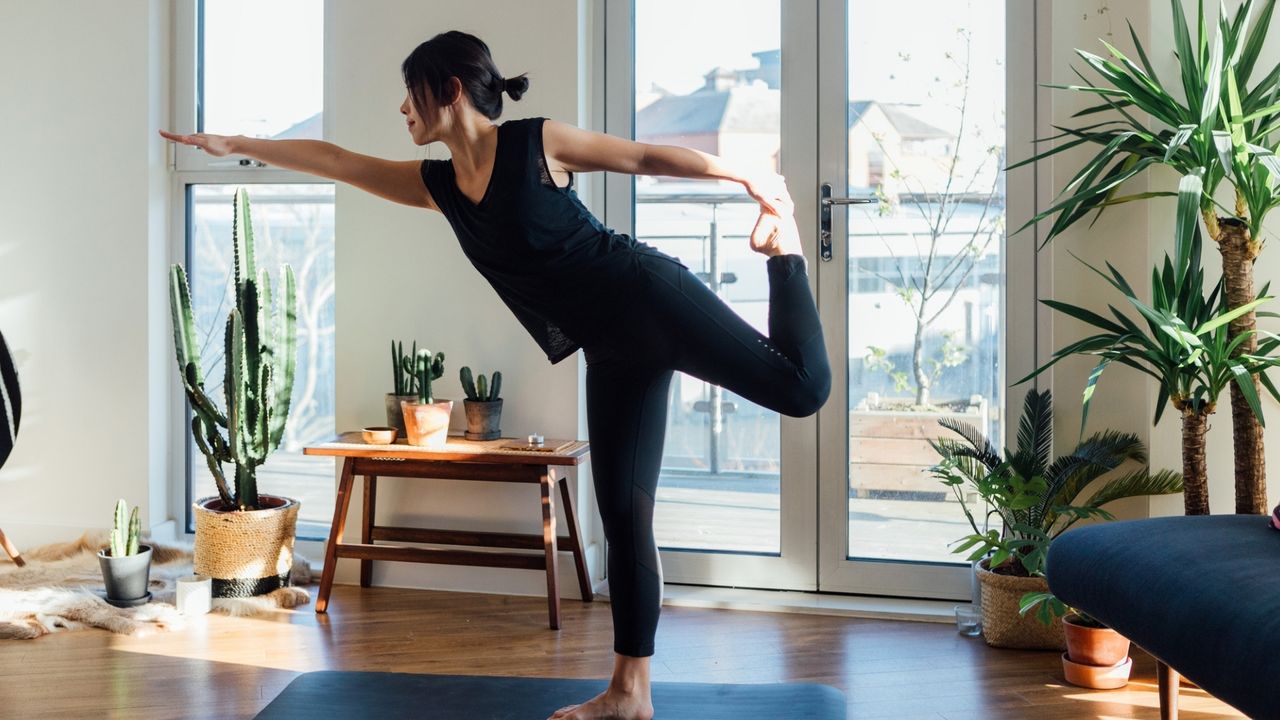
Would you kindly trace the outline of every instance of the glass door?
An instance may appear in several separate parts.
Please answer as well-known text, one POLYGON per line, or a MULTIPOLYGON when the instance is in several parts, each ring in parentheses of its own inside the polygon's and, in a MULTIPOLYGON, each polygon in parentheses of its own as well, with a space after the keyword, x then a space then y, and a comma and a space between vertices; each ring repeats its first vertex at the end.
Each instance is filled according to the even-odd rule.
MULTIPOLYGON (((898 0, 891 4, 859 0, 822 0, 819 151, 820 182, 831 184, 830 246, 820 249, 821 304, 831 346, 844 349, 834 362, 840 385, 821 414, 821 589, 932 598, 968 598, 971 592, 971 567, 952 551, 952 543, 972 531, 955 495, 928 472, 937 459, 929 439, 956 436, 939 423, 945 419, 970 425, 1002 447, 1006 376, 1005 348, 1013 331, 1005 320, 1008 208, 1005 177, 1009 96, 1009 62, 1030 51, 1031 43, 1009 42, 1010 28, 1029 19, 1026 9, 998 0, 898 0)), ((1034 23, 1026 23, 1026 38, 1034 38, 1034 23)), ((981 522, 983 507, 972 508, 981 522)))
MULTIPOLYGON (((940 417, 965 421, 1002 442, 1006 353, 1028 313, 1005 313, 1006 294, 1013 293, 1033 305, 1034 284, 1005 281, 1019 251, 1007 252, 1004 235, 1011 202, 1025 216, 1022 190, 1006 193, 1008 86, 1022 103, 1031 103, 1035 5, 1001 0, 698 0, 635 0, 604 4, 604 130, 646 142, 698 148, 741 165, 781 172, 789 181, 834 369, 832 396, 822 411, 808 418, 784 417, 689 376, 677 374, 669 397, 668 428, 653 522, 666 582, 940 598, 969 597, 970 569, 947 545, 968 532, 964 513, 926 469, 935 462, 927 439, 941 435, 940 417), (829 244, 822 246, 823 217, 829 215, 829 244), (834 204, 820 203, 824 183, 834 204)), ((749 322, 766 333, 768 290, 763 259, 746 246, 758 207, 737 184, 609 174, 604 181, 606 224, 679 258, 749 322)), ((1030 118, 1010 132, 1030 132, 1030 118)))
MULTIPOLYGON (((796 2, 777 0, 636 0, 632 3, 604 3, 609 27, 606 131, 645 142, 690 147, 721 156, 742 167, 784 173, 799 205, 813 171, 816 0, 796 2), (614 88, 631 88, 624 98, 615 98, 614 88)), ((654 511, 655 534, 666 581, 765 588, 816 589, 816 417, 791 419, 679 372, 672 382, 662 469, 654 511)), ((608 225, 677 257, 747 321, 767 334, 768 288, 764 257, 751 251, 747 240, 760 208, 738 183, 641 176, 608 176, 608 225)))

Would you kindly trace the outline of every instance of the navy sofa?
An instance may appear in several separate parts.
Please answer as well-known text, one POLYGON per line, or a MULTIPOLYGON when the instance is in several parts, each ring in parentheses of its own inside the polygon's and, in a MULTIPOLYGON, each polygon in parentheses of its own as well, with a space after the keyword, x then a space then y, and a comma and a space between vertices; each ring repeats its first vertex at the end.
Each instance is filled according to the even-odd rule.
POLYGON ((1176 718, 1177 680, 1183 675, 1209 693, 1255 719, 1280 718, 1280 532, 1270 527, 1268 517, 1247 515, 1166 517, 1105 523, 1069 530, 1053 542, 1046 560, 1049 589, 1065 603, 1093 615, 1154 656, 1159 663, 1162 718, 1176 718))

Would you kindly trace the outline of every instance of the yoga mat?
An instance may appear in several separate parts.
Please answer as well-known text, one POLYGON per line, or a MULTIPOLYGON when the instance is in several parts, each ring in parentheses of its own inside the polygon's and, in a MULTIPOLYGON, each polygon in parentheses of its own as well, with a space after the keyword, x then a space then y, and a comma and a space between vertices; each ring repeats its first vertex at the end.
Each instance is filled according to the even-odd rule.
MULTIPOLYGON (((544 720, 560 707, 586 701, 606 688, 608 680, 413 674, 370 672, 318 671, 299 675, 257 716, 257 720, 313 720, 361 718, 443 720, 544 720)), ((738 684, 651 682, 655 720, 845 720, 846 702, 843 692, 831 686, 812 683, 738 684)))

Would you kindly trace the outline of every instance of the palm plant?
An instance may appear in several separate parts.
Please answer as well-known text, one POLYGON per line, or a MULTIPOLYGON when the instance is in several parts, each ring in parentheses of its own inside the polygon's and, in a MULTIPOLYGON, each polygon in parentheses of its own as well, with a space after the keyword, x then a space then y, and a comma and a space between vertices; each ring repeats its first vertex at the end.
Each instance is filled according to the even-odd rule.
POLYGON ((1198 175, 1189 175, 1181 182, 1175 251, 1176 263, 1166 253, 1163 266, 1153 270, 1150 306, 1140 300, 1122 274, 1108 263, 1109 274, 1083 263, 1114 286, 1142 316, 1137 322, 1110 304, 1111 319, 1070 303, 1042 299, 1047 306, 1089 324, 1096 333, 1056 351, 1051 360, 1018 382, 1026 382, 1066 357, 1080 353, 1100 357, 1085 387, 1081 430, 1082 434, 1095 387, 1107 367, 1115 361, 1156 378, 1160 389, 1153 423, 1158 424, 1168 403, 1181 413, 1183 469, 1185 480, 1184 506, 1186 514, 1209 514, 1205 437, 1209 417, 1215 410, 1217 399, 1227 386, 1239 387, 1256 417, 1263 418, 1254 379, 1259 376, 1273 396, 1280 398, 1264 371, 1280 363, 1280 358, 1270 356, 1280 340, 1270 334, 1255 353, 1237 354, 1237 349, 1258 332, 1254 330, 1231 337, 1227 325, 1271 298, 1263 297, 1234 309, 1227 309, 1221 279, 1208 296, 1204 297, 1204 273, 1200 263, 1202 243, 1196 208, 1203 189, 1198 175))
POLYGON ((1104 430, 1083 440, 1067 455, 1052 458, 1052 403, 1050 391, 1028 390, 1014 450, 1005 449, 1004 456, 972 425, 947 418, 938 422, 961 437, 960 441, 947 438, 929 441, 942 459, 932 469, 933 475, 953 490, 974 532, 961 539, 953 552, 971 551, 968 559, 973 562, 990 554, 989 570, 1024 576, 1043 575, 1046 554, 1052 541, 1077 521, 1088 518, 1112 519, 1112 515, 1101 506, 1123 498, 1181 492, 1183 480, 1177 472, 1165 470, 1152 473, 1145 466, 1111 478, 1086 497, 1084 492, 1090 484, 1130 460, 1146 465, 1148 456, 1141 440, 1135 434, 1104 430), (965 500, 965 486, 975 490, 989 508, 981 526, 965 500), (985 528, 993 516, 1000 518, 1001 530, 985 528))
MULTIPOLYGON (((1179 0, 1170 0, 1183 101, 1156 73, 1131 25, 1138 63, 1105 42, 1111 60, 1080 50, 1075 51, 1104 81, 1097 85, 1076 70, 1084 85, 1053 85, 1049 87, 1098 96, 1103 101, 1074 114, 1078 118, 1112 111, 1119 117, 1075 128, 1055 127, 1063 133, 1045 140, 1071 139, 1015 165, 1011 169, 1087 144, 1101 148, 1069 182, 1054 205, 1018 230, 1055 214, 1045 244, 1091 212, 1095 221, 1108 206, 1174 194, 1154 191, 1120 196, 1120 186, 1154 166, 1168 166, 1183 176, 1200 173, 1203 183, 1198 205, 1210 238, 1217 244, 1223 262, 1223 295, 1229 309, 1241 308, 1254 301, 1253 264, 1262 246, 1258 233, 1267 214, 1280 204, 1280 162, 1276 157, 1280 124, 1280 63, 1270 69, 1261 79, 1251 85, 1277 0, 1246 0, 1232 16, 1222 9, 1217 36, 1210 45, 1202 0, 1194 41, 1179 0), (1235 185, 1235 207, 1221 206, 1214 197, 1224 179, 1235 185)), ((1266 513, 1265 465, 1261 429, 1262 419, 1250 399, 1259 393, 1255 383, 1250 394, 1241 383, 1232 383, 1231 396, 1234 431, 1236 512, 1266 513)), ((1227 335, 1237 356, 1256 352, 1255 314, 1248 310, 1230 321, 1227 335)))

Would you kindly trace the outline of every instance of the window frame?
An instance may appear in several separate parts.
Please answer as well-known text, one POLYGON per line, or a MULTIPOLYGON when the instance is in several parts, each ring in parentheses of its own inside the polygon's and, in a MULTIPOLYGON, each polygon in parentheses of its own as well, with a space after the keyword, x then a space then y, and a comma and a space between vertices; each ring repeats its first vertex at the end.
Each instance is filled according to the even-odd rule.
MULTIPOLYGON (((168 254, 171 262, 191 268, 190 238, 193 206, 188 188, 197 185, 237 184, 252 185, 277 184, 320 184, 337 185, 334 181, 295 171, 260 165, 243 156, 233 155, 213 159, 198 148, 167 142, 168 191, 171 209, 168 254)), ((202 11, 205 0, 178 0, 173 9, 171 55, 172 60, 170 129, 175 132, 195 132, 201 95, 202 11)), ((168 509, 177 526, 177 537, 190 539, 193 533, 191 466, 192 454, 190 439, 191 409, 175 366, 170 363, 168 370, 170 388, 169 417, 182 422, 171 422, 169 437, 168 509)), ((298 523, 298 540, 326 540, 329 528, 316 523, 298 523)), ((331 87, 328 72, 324 71, 324 104, 321 122, 322 139, 329 138, 328 107, 331 87)), ((324 65, 327 70, 328 51, 326 43, 324 65)), ((171 322, 165 304, 166 325, 171 322)), ((171 343, 171 335, 166 332, 166 342, 171 343)))

